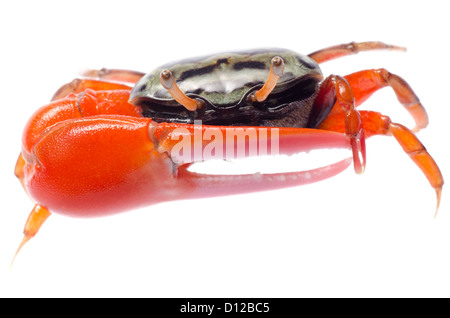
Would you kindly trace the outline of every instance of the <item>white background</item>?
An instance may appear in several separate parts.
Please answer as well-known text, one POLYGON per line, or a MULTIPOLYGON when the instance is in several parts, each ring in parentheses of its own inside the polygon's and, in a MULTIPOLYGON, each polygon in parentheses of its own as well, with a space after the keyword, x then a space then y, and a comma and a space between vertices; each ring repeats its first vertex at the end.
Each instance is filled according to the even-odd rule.
MULTIPOLYGON (((147 71, 172 60, 222 51, 261 47, 286 47, 306 54, 324 47, 354 41, 378 40, 407 47, 409 52, 370 52, 323 64, 323 72, 343 75, 362 69, 383 67, 405 78, 418 94, 429 113, 430 126, 418 135, 440 166, 445 177, 449 175, 448 127, 449 113, 448 11, 443 1, 255 1, 78 1, 11 1, 0 4, 1 157, 0 268, 0 297, 55 297, 385 297, 450 296, 450 218, 448 189, 444 188, 439 216, 434 220, 435 196, 426 179, 391 137, 374 137, 367 142, 368 165, 364 176, 356 176, 351 169, 336 177, 314 185, 250 195, 167 203, 111 217, 85 220, 52 215, 36 237, 21 251, 12 269, 8 267, 22 236, 23 225, 33 205, 13 175, 14 164, 19 152, 22 128, 34 110, 47 103, 56 89, 87 68, 123 68, 147 71)), ((413 123, 388 87, 373 96, 363 107, 382 112, 411 127, 413 123)))

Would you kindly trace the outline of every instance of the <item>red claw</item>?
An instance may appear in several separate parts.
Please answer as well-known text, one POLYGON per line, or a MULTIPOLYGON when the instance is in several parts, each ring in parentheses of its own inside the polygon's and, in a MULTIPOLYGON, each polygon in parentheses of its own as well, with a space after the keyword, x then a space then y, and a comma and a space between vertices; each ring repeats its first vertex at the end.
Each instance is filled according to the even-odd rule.
MULTIPOLYGON (((140 108, 127 103, 129 91, 96 91, 88 90, 78 95, 71 94, 38 110, 27 125, 24 135, 22 156, 18 160, 16 172, 30 196, 37 204, 36 208, 70 216, 83 217, 94 217, 112 214, 138 207, 165 201, 225 195, 274 189, 310 183, 328 178, 346 169, 352 160, 346 160, 309 171, 273 174, 229 175, 203 175, 187 171, 188 164, 216 157, 221 152, 221 158, 242 158, 251 155, 272 154, 290 154, 324 148, 349 148, 350 144, 344 134, 322 130, 298 128, 238 127, 192 125, 185 124, 157 123, 140 115, 140 108), (179 152, 184 145, 189 146, 179 152)), ((36 229, 33 233, 26 231, 25 238, 19 249, 35 234, 46 218, 37 218, 33 211, 26 226, 36 229)))

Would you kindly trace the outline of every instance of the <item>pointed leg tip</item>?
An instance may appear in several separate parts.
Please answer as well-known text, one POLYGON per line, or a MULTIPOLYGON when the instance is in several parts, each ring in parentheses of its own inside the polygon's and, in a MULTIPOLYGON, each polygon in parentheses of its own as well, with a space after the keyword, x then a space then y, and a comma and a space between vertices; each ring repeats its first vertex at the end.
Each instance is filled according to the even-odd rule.
POLYGON ((31 238, 35 236, 43 224, 51 214, 46 208, 38 204, 36 204, 29 215, 25 225, 24 232, 24 236, 15 254, 11 263, 10 268, 11 268, 18 254, 23 247, 31 238))
POLYGON ((357 160, 353 160, 354 162, 354 170, 356 174, 360 175, 364 173, 365 169, 365 163, 361 161, 357 160))
POLYGON ((357 141, 352 141, 353 155, 354 169, 357 174, 363 174, 365 170, 366 163, 366 159, 365 144, 364 139, 361 139, 357 141))
POLYGON ((407 48, 405 47, 395 45, 391 45, 390 48, 390 49, 400 51, 406 52, 407 50, 407 48))
POLYGON ((441 187, 435 189, 436 191, 437 202, 435 214, 435 219, 437 216, 437 215, 439 208, 441 200, 442 189, 442 185, 441 187))
POLYGON ((18 254, 23 247, 31 238, 31 237, 25 234, 14 255, 9 267, 9 269, 11 269, 13 265, 18 254))

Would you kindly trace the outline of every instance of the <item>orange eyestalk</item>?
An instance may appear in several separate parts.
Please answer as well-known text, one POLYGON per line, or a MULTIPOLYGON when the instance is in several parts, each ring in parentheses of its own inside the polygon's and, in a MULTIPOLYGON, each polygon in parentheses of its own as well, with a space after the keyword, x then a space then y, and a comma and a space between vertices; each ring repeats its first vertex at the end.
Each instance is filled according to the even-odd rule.
POLYGON ((203 102, 199 100, 193 99, 189 97, 181 91, 176 82, 171 71, 167 70, 163 70, 160 74, 160 80, 163 87, 168 90, 171 96, 180 104, 190 111, 195 111, 199 108, 201 108, 203 102))
POLYGON ((261 102, 267 99, 268 95, 272 92, 276 85, 284 70, 284 61, 281 57, 277 56, 271 60, 271 65, 268 78, 262 88, 255 92, 256 93, 251 94, 249 98, 256 101, 261 102))
POLYGON ((24 236, 12 260, 11 267, 17 255, 22 248, 30 239, 36 235, 40 228, 47 219, 51 214, 46 208, 38 204, 37 203, 29 215, 25 225, 24 232, 24 236))

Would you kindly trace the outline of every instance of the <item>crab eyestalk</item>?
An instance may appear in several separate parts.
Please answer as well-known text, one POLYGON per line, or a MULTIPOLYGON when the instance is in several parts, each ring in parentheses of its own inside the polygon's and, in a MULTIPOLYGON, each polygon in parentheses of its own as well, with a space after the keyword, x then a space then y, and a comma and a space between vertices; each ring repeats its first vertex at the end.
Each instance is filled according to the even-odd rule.
POLYGON ((175 100, 182 105, 189 111, 196 111, 197 109, 202 107, 203 103, 201 100, 193 99, 189 97, 184 93, 180 89, 176 83, 176 82, 171 71, 167 70, 163 70, 160 74, 160 80, 163 87, 168 90, 168 91, 175 100))
POLYGON ((268 77, 262 88, 255 92, 249 96, 249 100, 252 101, 262 102, 262 101, 266 100, 269 95, 275 87, 279 79, 282 75, 284 71, 284 61, 281 57, 277 56, 271 60, 271 65, 268 77))

